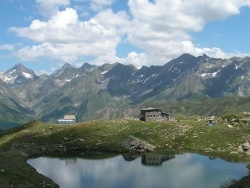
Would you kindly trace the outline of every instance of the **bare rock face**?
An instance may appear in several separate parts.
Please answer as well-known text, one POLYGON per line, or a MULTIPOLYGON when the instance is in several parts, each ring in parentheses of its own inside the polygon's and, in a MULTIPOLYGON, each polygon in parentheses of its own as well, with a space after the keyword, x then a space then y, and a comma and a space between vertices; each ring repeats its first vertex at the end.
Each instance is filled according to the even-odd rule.
POLYGON ((238 152, 244 152, 249 153, 250 149, 250 143, 249 142, 245 142, 247 143, 244 143, 238 147, 238 152))
POLYGON ((250 145, 248 141, 247 143, 242 144, 242 148, 244 151, 248 151, 250 149, 250 145))
POLYGON ((242 146, 239 146, 238 148, 238 152, 244 152, 244 149, 243 151, 242 146))
POLYGON ((122 140, 121 145, 121 146, 125 148, 126 149, 127 149, 131 152, 137 152, 142 153, 151 151, 155 150, 153 149, 156 147, 148 143, 147 142, 133 136, 129 135, 128 135, 122 140))
POLYGON ((231 125, 227 125, 228 128, 233 128, 233 126, 231 125))

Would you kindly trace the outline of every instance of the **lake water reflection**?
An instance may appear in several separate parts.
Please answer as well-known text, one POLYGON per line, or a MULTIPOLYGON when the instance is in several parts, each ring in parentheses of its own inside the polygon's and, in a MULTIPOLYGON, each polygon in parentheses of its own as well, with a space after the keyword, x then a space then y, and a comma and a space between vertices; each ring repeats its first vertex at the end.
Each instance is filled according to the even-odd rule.
POLYGON ((215 188, 220 186, 220 184, 230 179, 239 179, 248 174, 248 170, 246 167, 247 163, 232 163, 219 159, 209 159, 209 157, 196 154, 184 154, 182 155, 148 155, 129 161, 127 157, 120 155, 115 157, 104 159, 94 159, 72 158, 63 159, 55 158, 40 157, 35 159, 30 159, 26 162, 32 166, 40 173, 50 178, 61 187, 68 188, 86 188, 100 188, 104 187, 113 188, 119 187, 120 188, 155 188, 159 187, 178 188, 215 188))

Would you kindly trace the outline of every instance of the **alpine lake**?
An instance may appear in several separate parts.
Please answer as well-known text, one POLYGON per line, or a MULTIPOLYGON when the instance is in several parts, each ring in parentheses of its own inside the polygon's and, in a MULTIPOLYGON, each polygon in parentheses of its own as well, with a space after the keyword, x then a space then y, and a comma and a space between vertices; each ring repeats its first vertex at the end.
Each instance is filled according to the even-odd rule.
POLYGON ((100 120, 85 122, 81 122, 71 125, 46 124, 34 121, 19 128, 3 132, 0 138, 0 174, 0 187, 52 187, 75 188, 80 187, 84 188, 107 187, 153 188, 158 187, 181 188, 227 188, 231 185, 236 186, 249 187, 250 183, 249 169, 250 153, 250 133, 249 124, 239 120, 237 124, 230 120, 221 118, 215 126, 211 127, 206 124, 205 120, 194 117, 188 119, 183 118, 174 122, 143 122, 132 119, 100 120), (227 124, 234 124, 233 128, 229 128, 227 124))
POLYGON ((248 175, 247 163, 242 163, 230 162, 220 159, 193 153, 179 154, 158 154, 150 153, 139 156, 135 156, 128 154, 115 154, 98 153, 94 154, 85 154, 80 157, 67 157, 63 158, 49 157, 41 157, 29 159, 26 162, 36 169, 36 171, 51 179, 62 188, 68 188, 72 187, 77 188, 98 188, 102 187, 115 188, 119 187, 120 188, 161 188, 165 187, 170 188, 218 188, 225 187, 234 181, 241 179, 243 177, 248 175))

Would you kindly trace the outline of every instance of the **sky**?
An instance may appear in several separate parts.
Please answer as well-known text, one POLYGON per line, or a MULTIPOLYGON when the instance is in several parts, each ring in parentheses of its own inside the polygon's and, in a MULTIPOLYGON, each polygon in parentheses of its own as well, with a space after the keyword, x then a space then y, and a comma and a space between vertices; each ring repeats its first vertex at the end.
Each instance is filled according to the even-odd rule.
POLYGON ((131 64, 137 67, 156 65, 163 65, 184 53, 189 53, 195 56, 206 54, 211 57, 222 58, 229 58, 233 56, 245 57, 250 55, 250 0, 134 0, 24 0, 0 0, 0 71, 3 72, 20 63, 33 70, 38 74, 50 74, 60 68, 63 64, 68 63, 79 66, 86 62, 97 65, 119 62, 125 64, 131 64))

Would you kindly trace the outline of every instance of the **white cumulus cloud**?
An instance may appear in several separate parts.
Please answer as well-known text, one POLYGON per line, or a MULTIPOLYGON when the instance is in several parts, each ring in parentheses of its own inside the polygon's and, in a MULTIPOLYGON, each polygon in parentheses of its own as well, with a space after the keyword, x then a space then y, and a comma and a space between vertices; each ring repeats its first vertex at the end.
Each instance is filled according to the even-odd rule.
POLYGON ((97 11, 103 10, 103 9, 108 7, 112 5, 115 0, 90 0, 90 6, 92 10, 97 11))
POLYGON ((1 45, 0 43, 0 50, 11 51, 15 49, 16 48, 12 45, 6 44, 1 45))
POLYGON ((17 56, 24 60, 33 60, 39 57, 48 57, 71 62, 85 56, 91 56, 96 57, 92 63, 99 64, 120 61, 123 63, 132 64, 138 67, 145 65, 164 64, 170 60, 184 53, 189 53, 195 55, 199 55, 206 54, 210 56, 224 58, 235 54, 231 53, 227 53, 215 46, 211 48, 200 46, 193 41, 191 32, 201 32, 207 23, 217 20, 224 20, 231 16, 238 14, 243 6, 250 6, 250 0, 149 0, 128 0, 128 9, 123 11, 114 12, 111 7, 115 0, 43 0, 36 0, 37 5, 43 14, 49 16, 46 20, 35 19, 26 27, 13 27, 9 30, 20 36, 31 40, 35 44, 28 46, 24 46, 16 52, 17 56), (126 58, 120 58, 116 56, 116 50, 118 45, 125 43, 137 47, 142 52, 129 51, 126 58), (73 5, 80 10, 82 5, 83 11, 88 7, 92 11, 84 12, 89 17, 85 20, 81 20, 81 16, 82 12, 77 12, 73 5))
POLYGON ((66 6, 70 5, 70 0, 36 0, 36 1, 38 8, 43 15, 49 17, 57 12, 59 7, 62 6, 66 6))
POLYGON ((120 41, 119 28, 123 28, 122 25, 127 23, 127 18, 125 14, 121 12, 115 14, 110 10, 106 10, 97 14, 96 16, 86 21, 80 21, 76 11, 71 8, 67 8, 63 11, 59 12, 47 21, 33 20, 29 27, 23 28, 18 28, 14 27, 10 28, 10 31, 14 32, 20 36, 30 39, 39 43, 38 45, 28 46, 21 48, 16 54, 21 58, 31 60, 43 56, 47 56, 52 57, 66 61, 73 61, 82 56, 103 56, 105 57, 109 54, 114 54, 116 46, 120 41))
POLYGON ((222 0, 216 0, 212 1, 206 0, 159 0, 152 1, 144 0, 129 0, 128 3, 129 8, 132 18, 130 30, 128 33, 128 42, 134 45, 145 51, 143 54, 134 56, 129 56, 130 61, 132 61, 131 57, 135 57, 134 64, 138 65, 138 58, 141 57, 141 62, 147 62, 148 65, 156 63, 159 64, 164 64, 166 61, 176 57, 183 53, 190 53, 194 55, 201 55, 205 53, 214 57, 225 57, 229 54, 226 54, 220 49, 216 47, 210 48, 202 47, 198 47, 198 44, 193 43, 190 32, 201 32, 207 22, 218 20, 222 20, 234 15, 239 14, 241 6, 249 6, 250 1, 222 0), (145 61, 145 52, 146 54, 146 58, 152 58, 145 61))

